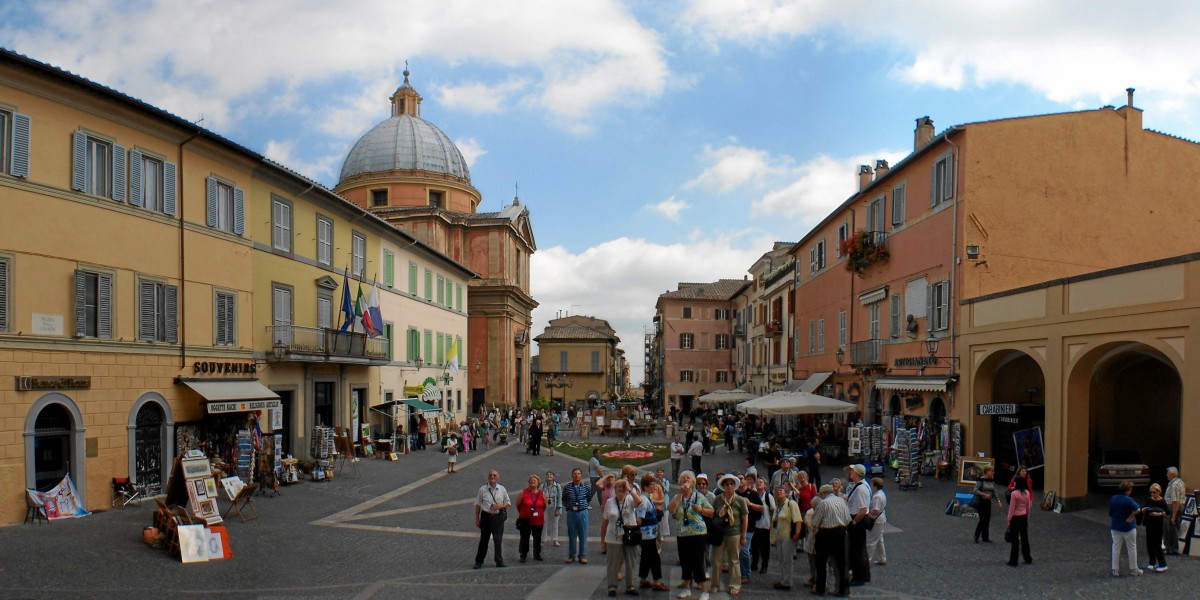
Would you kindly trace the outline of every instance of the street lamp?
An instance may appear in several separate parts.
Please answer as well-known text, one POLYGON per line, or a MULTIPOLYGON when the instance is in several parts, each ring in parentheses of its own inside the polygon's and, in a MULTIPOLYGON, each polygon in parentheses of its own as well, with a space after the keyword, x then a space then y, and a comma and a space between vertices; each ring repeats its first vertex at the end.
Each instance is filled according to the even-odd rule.
MULTIPOLYGON (((552 374, 547 376, 545 380, 545 385, 550 391, 550 399, 552 406, 554 401, 553 394, 553 389, 557 388, 561 389, 571 387, 573 386, 573 380, 568 380, 565 375, 558 375, 556 376, 552 374)), ((565 404, 565 392, 564 390, 563 400, 565 404)))
POLYGON ((840 373, 840 368, 843 364, 845 359, 846 354, 844 348, 840 347, 839 346, 835 354, 835 358, 838 366, 838 370, 840 373))
POLYGON ((274 357, 277 361, 282 359, 286 351, 286 347, 282 340, 277 340, 272 348, 274 357))
POLYGON ((450 394, 449 385, 454 379, 450 374, 448 370, 444 370, 439 378, 443 382, 444 402, 445 410, 451 410, 450 394))

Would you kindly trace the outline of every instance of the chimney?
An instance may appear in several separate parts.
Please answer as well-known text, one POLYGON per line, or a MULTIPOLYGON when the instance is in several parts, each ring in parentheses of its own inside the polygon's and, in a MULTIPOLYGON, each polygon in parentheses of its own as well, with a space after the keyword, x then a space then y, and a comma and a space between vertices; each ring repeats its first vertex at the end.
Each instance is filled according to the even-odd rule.
POLYGON ((861 191, 867 188, 872 182, 872 171, 870 165, 860 165, 858 174, 859 182, 859 190, 861 191))
POLYGON ((1127 106, 1133 107, 1133 99, 1135 88, 1130 87, 1126 89, 1127 95, 1127 106))
POLYGON ((875 169, 875 180, 877 181, 882 178, 888 173, 889 169, 889 165, 887 161, 883 159, 877 159, 875 169))
POLYGON ((933 122, 928 116, 924 116, 916 120, 916 127, 914 137, 914 151, 918 150, 930 141, 934 137, 935 131, 933 122))

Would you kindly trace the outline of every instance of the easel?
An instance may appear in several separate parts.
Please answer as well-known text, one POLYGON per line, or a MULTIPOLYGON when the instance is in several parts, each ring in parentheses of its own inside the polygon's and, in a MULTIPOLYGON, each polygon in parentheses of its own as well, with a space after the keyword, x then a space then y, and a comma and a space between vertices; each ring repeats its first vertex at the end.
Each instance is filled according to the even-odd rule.
POLYGON ((355 449, 347 430, 342 430, 345 434, 335 436, 338 450, 338 470, 348 476, 346 469, 347 463, 351 466, 355 478, 361 477, 359 470, 359 462, 355 453, 355 449))

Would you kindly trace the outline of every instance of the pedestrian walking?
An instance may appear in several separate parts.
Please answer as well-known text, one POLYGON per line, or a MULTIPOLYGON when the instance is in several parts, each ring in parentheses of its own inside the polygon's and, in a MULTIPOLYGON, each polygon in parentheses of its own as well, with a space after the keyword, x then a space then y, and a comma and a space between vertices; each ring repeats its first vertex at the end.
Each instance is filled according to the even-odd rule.
POLYGON ((1179 525, 1187 495, 1185 483, 1179 476, 1178 467, 1170 466, 1167 470, 1168 483, 1164 499, 1168 507, 1168 518, 1164 525, 1164 541, 1166 545, 1166 553, 1170 555, 1178 554, 1179 525))
POLYGON ((475 522, 480 531, 480 538, 474 565, 474 569, 480 569, 487 552, 490 540, 494 548, 495 563, 498 568, 505 568, 502 552, 502 542, 504 523, 507 517, 507 510, 512 504, 506 488, 499 483, 500 476, 497 470, 488 471, 487 483, 479 489, 474 505, 475 522))
POLYGON ((447 456, 447 473, 452 474, 456 472, 455 468, 457 460, 458 450, 458 440, 456 434, 452 434, 448 437, 447 437, 444 443, 445 452, 447 456))
MULTIPOLYGON (((1113 577, 1121 577, 1119 568, 1121 549, 1124 545, 1128 559, 1128 567, 1131 575, 1142 575, 1143 571, 1138 565, 1136 544, 1137 536, 1135 518, 1144 511, 1131 496, 1133 485, 1132 481, 1126 480, 1121 482, 1118 493, 1113 496, 1110 501, 1109 514, 1111 520, 1110 527, 1110 534, 1112 539, 1111 556, 1111 568, 1113 577)), ((1014 492, 1014 503, 1016 497, 1014 492)))
POLYGON ((1150 486, 1150 498, 1143 507, 1145 509, 1142 520, 1145 527, 1145 535, 1149 562, 1145 569, 1161 573, 1168 570, 1163 547, 1163 535, 1165 523, 1168 515, 1166 502, 1162 495, 1162 487, 1156 483, 1150 486))
POLYGON ((868 557, 874 565, 887 565, 887 558, 883 530, 887 520, 887 497, 883 489, 883 478, 876 477, 871 480, 871 486, 873 491, 868 518, 871 522, 868 527, 867 547, 868 557))
MULTIPOLYGON (((1007 524, 1011 546, 1010 557, 1007 564, 1014 567, 1018 566, 1017 560, 1019 551, 1023 555, 1025 563, 1033 563, 1028 536, 1028 520, 1032 502, 1032 495, 1029 489, 1029 483, 1026 477, 1019 476, 1014 479, 1013 488, 1010 495, 1007 524)), ((1132 565, 1136 569, 1136 564, 1132 565)))
POLYGON ((852 575, 851 586, 863 585, 871 580, 871 576, 866 544, 869 522, 868 518, 872 495, 870 486, 864 481, 866 470, 862 464, 849 465, 845 470, 850 484, 847 490, 847 503, 852 522, 848 529, 848 555, 849 565, 852 575))
POLYGON ((546 497, 546 522, 545 535, 546 541, 557 547, 561 546, 559 539, 559 524, 563 509, 563 492, 562 485, 556 481, 555 473, 548 471, 542 489, 546 497))
POLYGON ((697 487, 695 474, 691 471, 682 471, 679 477, 679 494, 672 498, 667 506, 667 512, 672 515, 676 523, 678 552, 681 568, 682 590, 677 597, 686 599, 692 596, 692 588, 694 583, 701 592, 698 600, 709 600, 704 562, 707 529, 704 520, 705 516, 711 518, 715 513, 711 503, 697 487))
POLYGON ((805 451, 806 467, 810 482, 817 486, 821 485, 820 471, 821 457, 814 440, 810 440, 805 451))
POLYGON ((568 533, 568 557, 564 562, 573 563, 577 558, 581 564, 587 564, 587 540, 589 520, 589 509, 595 486, 583 482, 581 469, 575 467, 571 472, 571 482, 564 486, 563 493, 563 505, 567 513, 568 533))
POLYGON ((978 522, 974 534, 974 542, 979 544, 981 540, 986 543, 990 543, 990 524, 992 507, 993 503, 1002 506, 996 494, 996 489, 994 481, 994 467, 986 466, 982 475, 976 482, 973 489, 972 505, 978 517, 978 522))
POLYGON ((704 449, 702 441, 699 439, 694 439, 688 449, 688 454, 691 460, 691 467, 693 472, 698 474, 702 472, 701 465, 704 449))
POLYGON ((793 583, 794 560, 796 545, 800 541, 804 526, 803 514, 795 500, 789 498, 786 490, 781 487, 775 490, 774 498, 777 508, 773 517, 769 537, 771 543, 775 548, 779 570, 779 580, 772 586, 778 590, 791 590, 793 583))
POLYGON ((637 562, 641 543, 640 538, 627 544, 626 528, 637 531, 640 537, 640 525, 635 511, 639 504, 630 493, 630 483, 624 479, 618 479, 614 484, 614 495, 604 505, 601 527, 601 551, 607 555, 607 574, 608 594, 611 598, 616 595, 619 574, 624 570, 623 577, 626 584, 626 592, 630 595, 639 595, 634 580, 634 567, 637 562))

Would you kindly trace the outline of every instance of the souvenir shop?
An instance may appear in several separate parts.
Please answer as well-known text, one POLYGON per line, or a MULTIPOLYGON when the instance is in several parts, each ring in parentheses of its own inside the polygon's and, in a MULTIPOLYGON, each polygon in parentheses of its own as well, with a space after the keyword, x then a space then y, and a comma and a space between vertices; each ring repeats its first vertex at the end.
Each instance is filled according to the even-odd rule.
POLYGON ((286 481, 283 475, 283 417, 281 403, 278 395, 255 380, 230 380, 188 379, 180 378, 179 383, 195 392, 202 399, 203 417, 200 421, 177 423, 175 429, 176 456, 183 456, 193 450, 198 450, 209 459, 213 469, 223 476, 237 476, 245 483, 259 483, 261 487, 272 488, 286 481))
POLYGON ((880 377, 875 381, 873 393, 877 399, 876 406, 883 409, 879 425, 863 428, 855 434, 860 440, 860 454, 869 461, 892 467, 896 472, 896 479, 903 489, 919 486, 921 477, 936 477, 947 481, 955 476, 954 470, 963 447, 963 428, 960 422, 949 419, 948 404, 954 395, 947 387, 953 384, 949 377, 898 377, 880 377))

